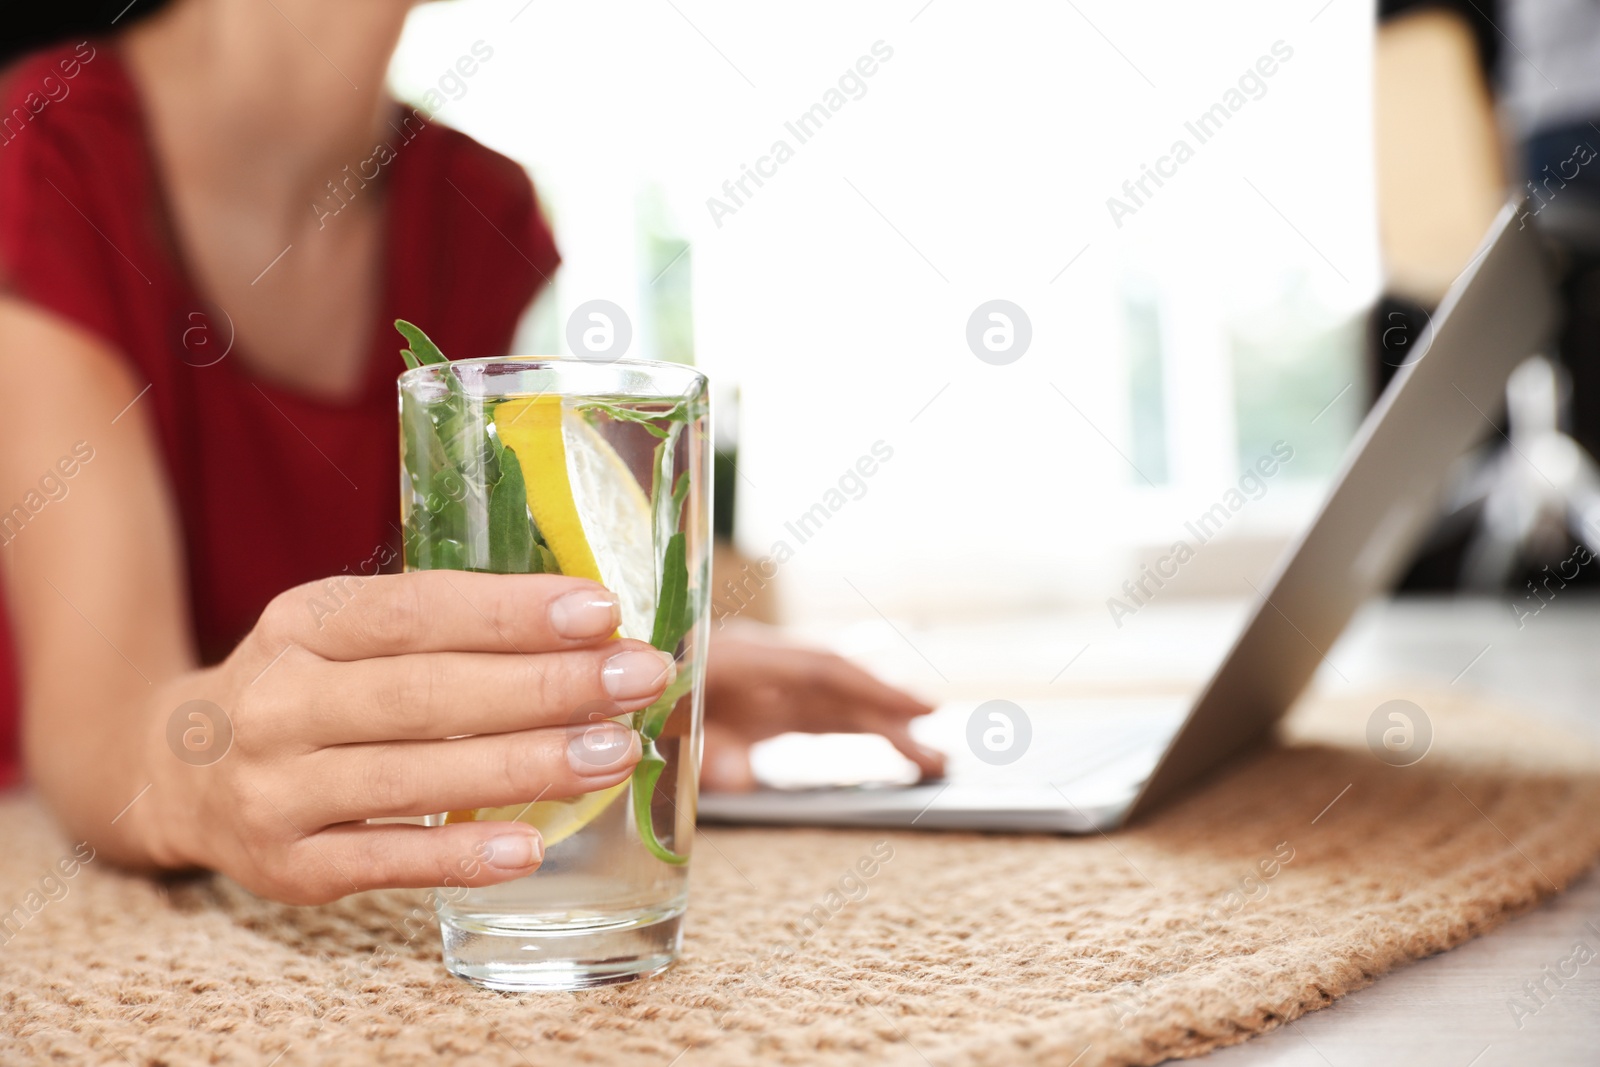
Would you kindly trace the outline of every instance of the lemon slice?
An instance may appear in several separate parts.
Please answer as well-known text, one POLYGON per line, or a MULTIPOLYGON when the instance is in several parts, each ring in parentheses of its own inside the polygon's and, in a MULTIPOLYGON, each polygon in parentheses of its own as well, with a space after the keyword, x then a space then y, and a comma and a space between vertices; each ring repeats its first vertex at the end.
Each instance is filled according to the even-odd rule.
MULTIPOLYGON (((564 574, 598 581, 620 597, 621 636, 649 641, 655 613, 655 562, 651 509, 647 497, 620 455, 579 413, 566 407, 559 396, 545 396, 502 402, 492 418, 501 444, 513 450, 522 473, 531 515, 564 574)), ((629 784, 624 783, 579 797, 449 813, 445 822, 488 821, 522 821, 540 830, 546 849, 578 832, 601 813, 629 784)))
POLYGON ((624 460, 581 414, 564 406, 559 396, 543 396, 503 402, 495 411, 494 424, 501 443, 514 450, 522 470, 531 513, 564 574, 597 580, 621 598, 621 636, 649 641, 653 627, 656 591, 655 556, 650 502, 624 460))
POLYGON ((629 785, 629 780, 608 788, 573 798, 519 805, 451 812, 446 819, 447 824, 474 821, 520 821, 539 829, 545 850, 575 834, 601 814, 629 785))

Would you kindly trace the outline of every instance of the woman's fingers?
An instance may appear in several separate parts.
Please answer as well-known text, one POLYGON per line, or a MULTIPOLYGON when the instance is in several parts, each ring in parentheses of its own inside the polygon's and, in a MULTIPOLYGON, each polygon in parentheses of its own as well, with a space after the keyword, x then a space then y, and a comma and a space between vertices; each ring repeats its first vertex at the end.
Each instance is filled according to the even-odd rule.
POLYGON ((714 723, 706 722, 703 729, 704 751, 701 766, 700 784, 704 790, 716 792, 750 792, 758 786, 750 760, 750 742, 735 731, 714 723))
POLYGON ((169 831, 166 850, 176 858, 225 870, 276 899, 311 903, 378 886, 489 885, 525 874, 541 860, 537 832, 515 823, 466 823, 438 828, 360 825, 359 820, 509 806, 578 796, 624 784, 640 759, 640 736, 611 718, 649 705, 673 679, 671 660, 642 642, 617 640, 618 599, 595 582, 552 575, 496 575, 437 571, 363 578, 346 576, 281 593, 218 673, 217 692, 234 727, 230 756, 190 776, 195 816, 169 831))
MULTIPOLYGON (((431 828, 404 824, 343 824, 286 844, 280 853, 261 861, 250 889, 289 903, 310 905, 329 902, 354 892, 383 888, 418 888, 441 887, 446 894, 453 890, 493 885, 526 875, 537 869, 543 858, 543 844, 536 829, 520 823, 472 822, 431 828)), ((431 923, 431 908, 419 914, 418 927, 431 923)))
POLYGON ((917 765, 922 778, 938 778, 944 774, 945 758, 943 754, 916 741, 910 732, 909 721, 932 711, 933 707, 903 691, 890 686, 858 667, 841 658, 835 657, 823 677, 846 718, 855 724, 850 728, 857 732, 878 732, 888 739, 898 751, 917 765))
POLYGON ((886 722, 879 725, 878 731, 891 742, 900 753, 917 765, 922 779, 941 778, 944 774, 946 758, 943 754, 916 741, 905 724, 897 722, 886 722))
POLYGON ((759 736, 771 736, 784 730, 804 730, 808 732, 874 733, 884 737, 903 755, 917 766, 921 778, 939 778, 945 773, 945 755, 915 740, 909 728, 909 719, 899 709, 857 697, 853 699, 830 690, 822 689, 818 691, 787 693, 781 698, 783 711, 768 717, 769 722, 787 721, 792 724, 782 729, 766 729, 759 736))
POLYGON ((290 645, 298 645, 328 660, 352 660, 439 651, 531 653, 566 649, 602 641, 614 634, 620 615, 616 597, 595 582, 556 575, 497 575, 441 570, 358 578, 347 576, 296 587, 272 599, 254 631, 263 655, 271 658, 290 645))
POLYGON ((933 707, 900 689, 890 686, 856 665, 838 656, 825 655, 818 674, 820 683, 831 691, 839 703, 869 709, 881 716, 904 721, 929 713, 933 707))
MULTIPOLYGON (((701 772, 702 789, 715 792, 750 792, 760 785, 754 774, 749 752, 754 739, 734 728, 708 721, 704 728, 704 753, 701 772)), ((837 709, 838 720, 850 724, 841 728, 841 732, 878 733, 887 739, 899 752, 916 765, 922 779, 941 778, 945 770, 945 758, 943 754, 916 741, 905 724, 894 720, 872 719, 870 710, 858 707, 837 709)))
POLYGON ((838 655, 731 636, 714 645, 707 676, 706 769, 702 776, 708 788, 729 791, 752 788, 755 783, 749 769, 748 744, 787 731, 880 733, 916 765, 924 779, 943 775, 945 756, 913 739, 909 727, 910 721, 933 710, 932 706, 882 681, 838 655), (718 745, 714 731, 721 731, 728 743, 718 745))
POLYGON ((607 721, 445 740, 346 745, 324 749, 307 757, 301 773, 317 785, 303 787, 292 804, 301 813, 297 823, 321 826, 366 818, 419 815, 458 810, 495 807, 572 797, 607 788, 626 780, 641 756, 639 735, 624 724, 607 721))
POLYGON ((510 732, 610 717, 646 706, 661 695, 676 673, 672 658, 640 641, 618 640, 588 648, 535 655, 508 655, 480 652, 434 652, 347 662, 313 661, 302 670, 304 681, 290 708, 267 708, 259 718, 260 728, 315 746, 371 741, 429 739, 510 732))

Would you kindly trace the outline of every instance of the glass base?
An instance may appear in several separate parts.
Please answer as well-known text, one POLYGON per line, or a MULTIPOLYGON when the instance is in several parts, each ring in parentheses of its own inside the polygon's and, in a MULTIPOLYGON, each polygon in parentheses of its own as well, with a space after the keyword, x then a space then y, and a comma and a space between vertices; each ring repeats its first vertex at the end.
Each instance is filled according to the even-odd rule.
POLYGON ((592 923, 555 925, 530 922, 513 915, 458 914, 447 909, 439 916, 447 971, 485 989, 514 992, 574 990, 633 981, 661 973, 676 961, 681 950, 683 906, 665 910, 654 910, 592 923))

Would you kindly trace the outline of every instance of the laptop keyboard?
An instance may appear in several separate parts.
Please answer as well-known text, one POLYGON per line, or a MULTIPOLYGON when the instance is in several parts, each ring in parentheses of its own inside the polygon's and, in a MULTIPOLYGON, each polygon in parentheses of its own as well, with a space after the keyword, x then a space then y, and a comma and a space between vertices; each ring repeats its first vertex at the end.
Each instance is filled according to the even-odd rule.
POLYGON ((998 766, 979 758, 968 742, 968 722, 978 704, 948 705, 917 724, 914 731, 919 740, 947 753, 947 779, 958 784, 1004 789, 1034 789, 1047 784, 1063 792, 1069 798, 1099 796, 1106 780, 1114 780, 1120 788, 1136 787, 1148 775, 1188 708, 1182 701, 1116 699, 1092 701, 1013 701, 1028 718, 1032 735, 1021 755, 1012 762, 998 766))

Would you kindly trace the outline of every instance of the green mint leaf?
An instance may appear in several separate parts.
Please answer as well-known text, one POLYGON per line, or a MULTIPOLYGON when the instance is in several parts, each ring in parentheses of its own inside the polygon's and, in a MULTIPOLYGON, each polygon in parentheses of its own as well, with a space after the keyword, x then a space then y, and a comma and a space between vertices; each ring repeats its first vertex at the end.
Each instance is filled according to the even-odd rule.
POLYGON ((533 541, 522 472, 512 449, 502 446, 501 453, 500 476, 490 494, 488 514, 489 570, 509 574, 529 572, 535 547, 533 541))
POLYGON ((394 324, 396 328, 405 338, 409 344, 413 357, 423 365, 449 362, 442 352, 420 328, 403 319, 397 319, 394 324))
POLYGON ((680 524, 682 508, 689 489, 689 471, 685 470, 679 476, 673 488, 671 495, 672 510, 671 523, 674 528, 680 524))
POLYGON ((407 567, 420 570, 468 570, 466 548, 462 542, 421 529, 413 528, 407 530, 405 547, 407 567))
POLYGON ((683 623, 688 613, 688 575, 686 561, 686 546, 684 534, 680 531, 673 534, 668 541, 663 559, 662 581, 658 598, 651 642, 658 649, 671 655, 676 654, 676 649, 687 629, 683 623))
POLYGON ((402 399, 401 422, 404 464, 411 479, 413 489, 421 496, 426 497, 428 488, 441 468, 436 450, 432 446, 434 427, 427 410, 409 395, 404 395, 402 399))
MULTIPOLYGON (((460 400, 453 396, 428 406, 445 458, 460 476, 465 487, 457 486, 457 492, 480 497, 483 490, 495 484, 501 475, 497 458, 498 444, 484 432, 482 420, 464 408, 460 400)), ((446 376, 454 382, 454 375, 446 376)))
POLYGON ((634 819, 641 842, 652 855, 666 863, 680 865, 687 863, 688 856, 672 851, 660 842, 653 823, 652 802, 656 784, 667 763, 656 750, 653 740, 645 740, 643 754, 633 773, 631 787, 634 819))
POLYGON ((683 671, 667 688, 661 697, 645 709, 637 717, 636 728, 646 740, 653 741, 660 736, 668 719, 681 699, 692 687, 693 676, 691 671, 683 671))
POLYGON ((687 402, 680 400, 667 409, 660 411, 644 411, 616 405, 602 401, 591 401, 576 405, 579 411, 597 411, 614 420, 637 424, 659 439, 667 437, 670 431, 657 424, 661 422, 687 422, 689 418, 687 402))
POLYGON ((436 430, 428 410, 408 395, 402 398, 401 418, 403 459, 406 475, 404 486, 410 504, 406 532, 406 559, 410 566, 427 569, 449 566, 457 570, 466 559, 461 545, 465 541, 466 519, 460 480, 446 463, 436 440, 436 430), (449 541, 451 545, 436 551, 432 542, 449 541))
POLYGON ((400 353, 408 368, 409 369, 417 369, 421 364, 415 354, 409 349, 402 349, 400 353))

